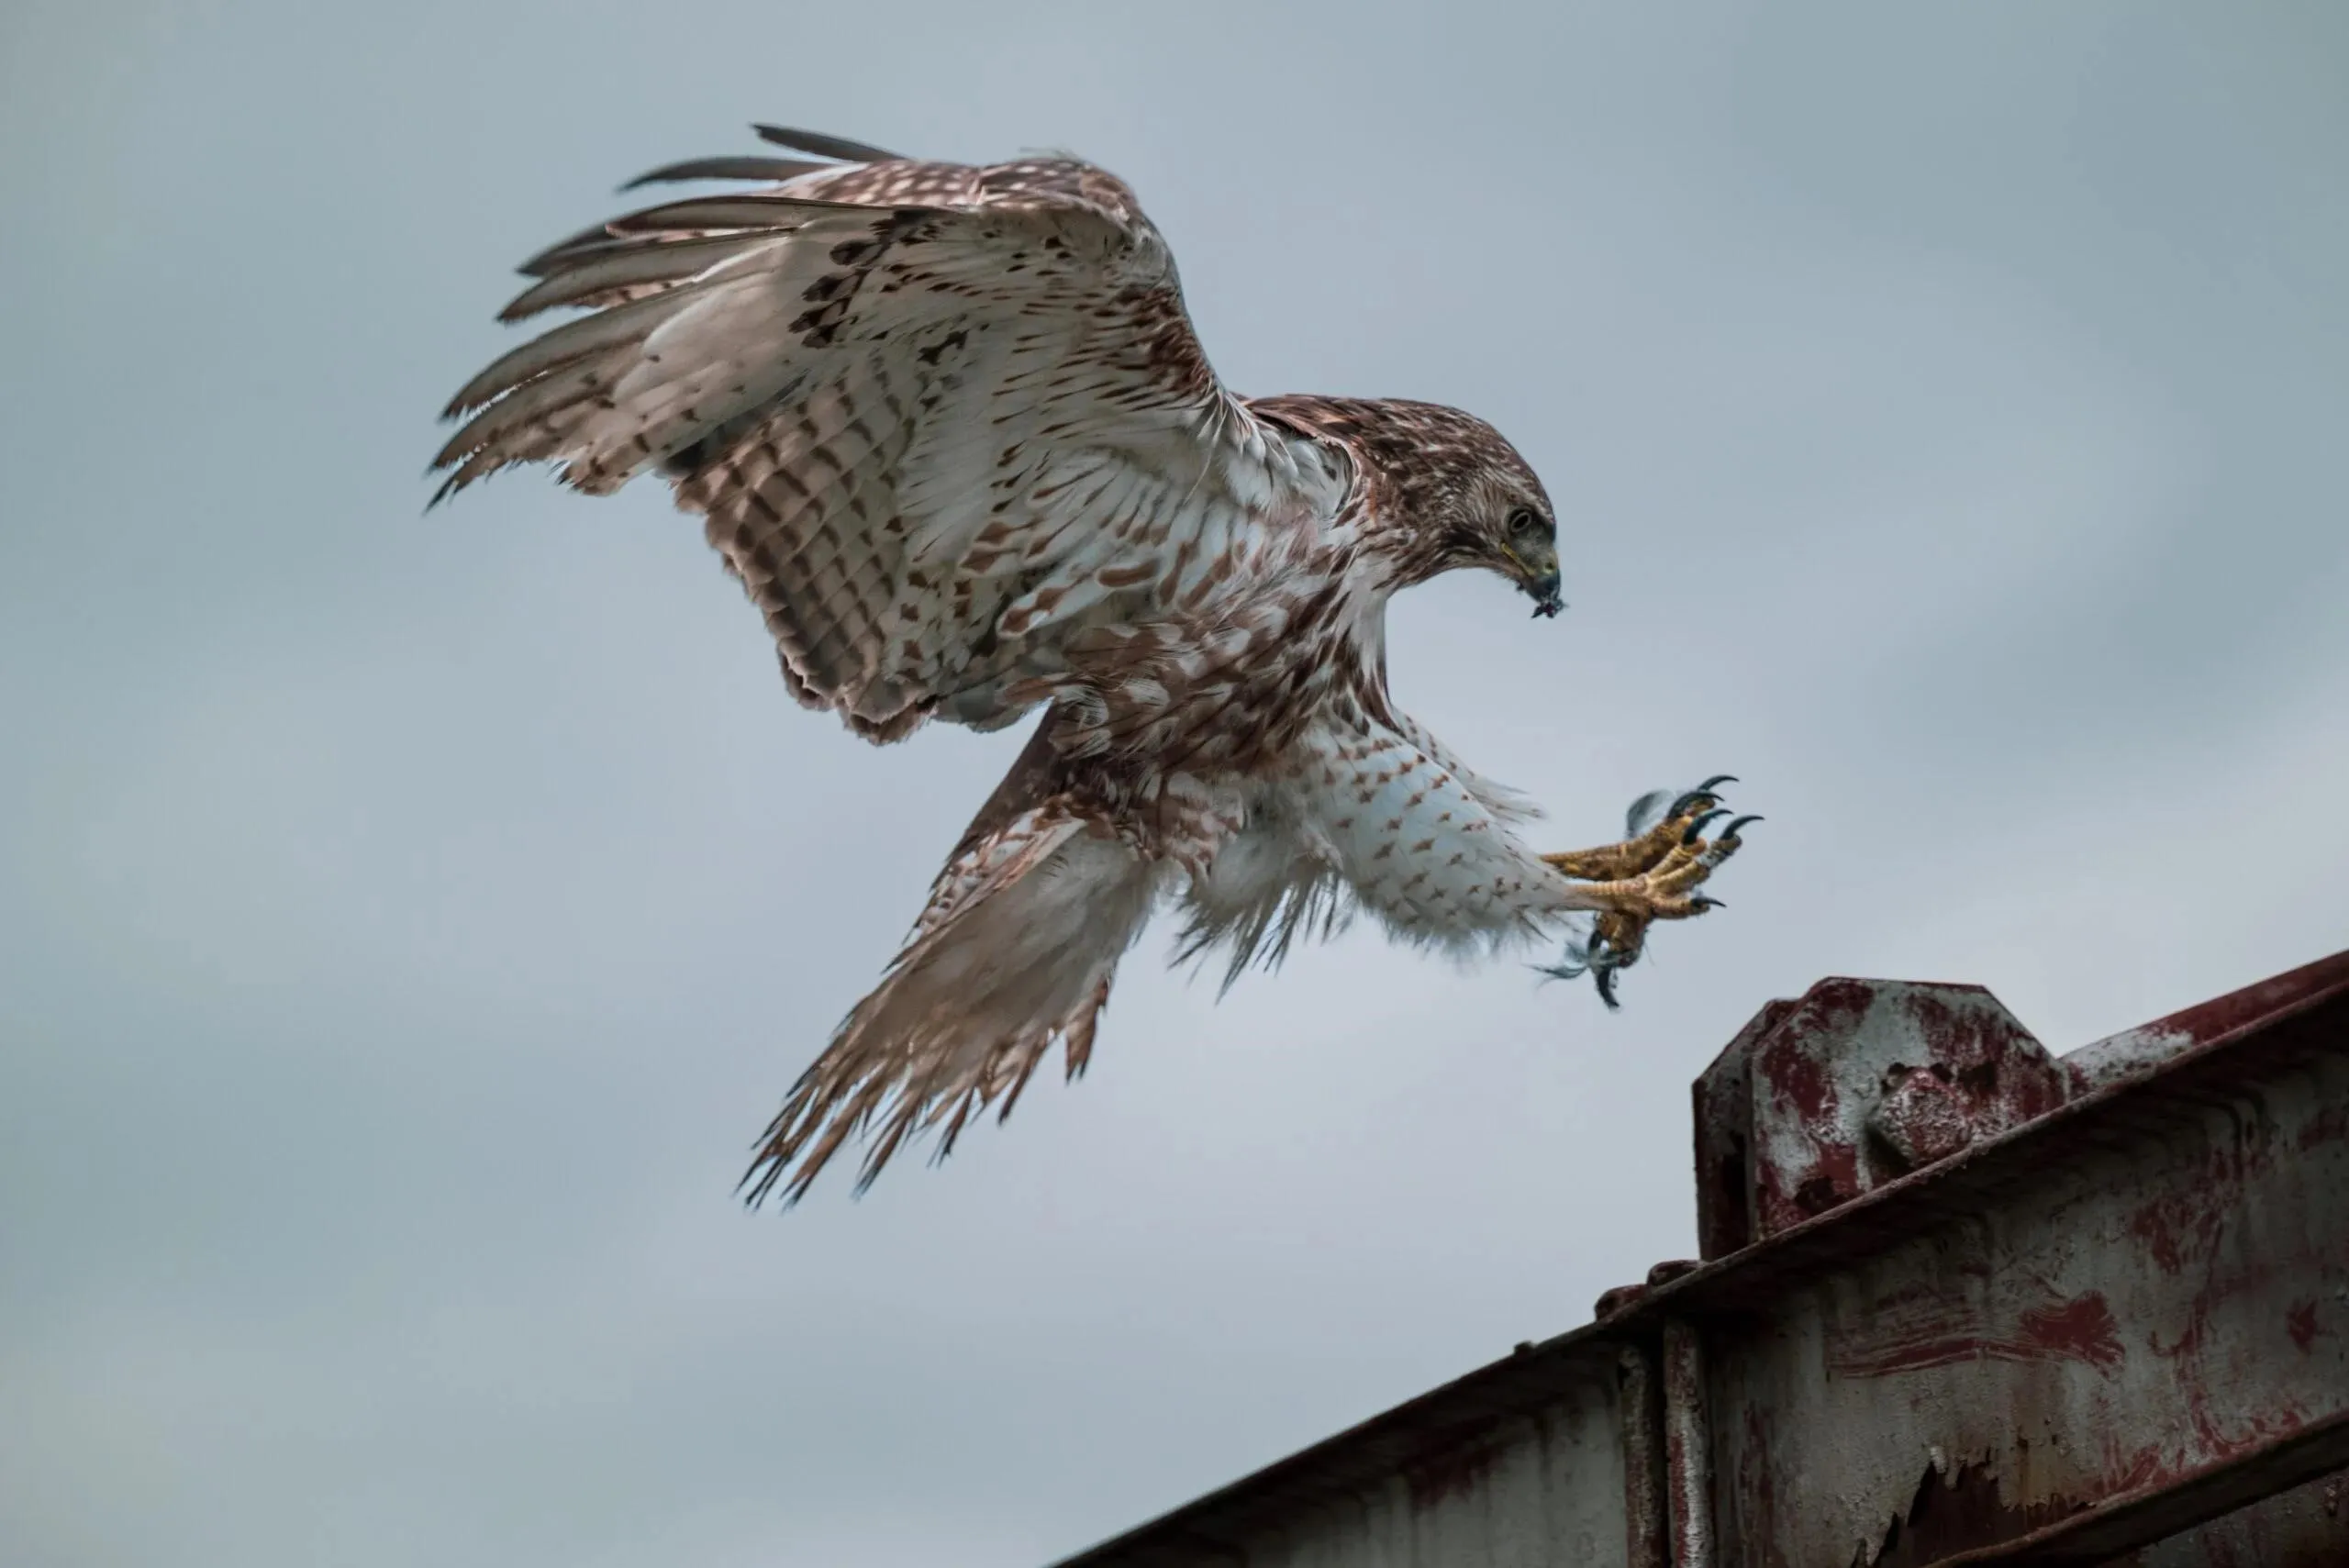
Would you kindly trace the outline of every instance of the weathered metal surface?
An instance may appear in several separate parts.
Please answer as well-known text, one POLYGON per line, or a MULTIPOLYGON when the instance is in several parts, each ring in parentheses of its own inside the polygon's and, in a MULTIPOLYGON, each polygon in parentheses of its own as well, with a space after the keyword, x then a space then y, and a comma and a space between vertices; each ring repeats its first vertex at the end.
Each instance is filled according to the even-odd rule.
POLYGON ((1765 1008, 1697 1086, 1701 1265, 1674 1262, 1601 1299, 1598 1322, 1508 1357, 1069 1562, 1074 1564, 1230 1563, 1258 1568, 1623 1562, 1662 1568, 1669 1535, 1683 1568, 1919 1568, 1967 1562, 2126 1564, 2128 1568, 2310 1568, 2349 1561, 2349 952, 2053 1061, 1979 989, 1836 980, 1765 1008))
MULTIPOLYGON (((2190 1495, 2195 1478, 2349 1411, 2349 954, 2180 1015, 2169 1049, 2030 1124, 1786 1234, 1773 1244, 1649 1295, 1642 1310, 1716 1313, 1712 1360, 1722 1539, 1740 1543, 1723 1563, 1863 1562, 1890 1536, 1895 1562, 1923 1562, 2055 1526, 2080 1510, 2143 1494, 2190 1495), (1954 1496, 1911 1523, 1928 1473, 1957 1476, 1954 1496)), ((2158 1510, 2140 1513, 2141 1546, 2197 1522, 2158 1510)), ((2233 1504, 2213 1492, 2204 1519, 2233 1504)), ((2277 1473, 2269 1491, 2305 1478, 2277 1473)))
POLYGON ((1710 1430, 1704 1346, 1700 1332, 1688 1321, 1675 1319, 1663 1328, 1664 1422, 1666 1473, 1665 1489, 1674 1568, 1715 1568, 1717 1560, 1712 1504, 1714 1445, 1710 1430))
POLYGON ((2176 1534, 2140 1550, 2126 1568, 2339 1568, 2349 1562, 2349 1470, 2341 1470, 2254 1502, 2194 1529, 2176 1534))
POLYGON ((1664 1500, 1665 1459, 1663 1434, 1663 1396, 1655 1361, 1642 1345, 1626 1344, 1619 1350, 1619 1418, 1621 1424, 1627 1562, 1630 1568, 1671 1568, 1668 1509, 1664 1500))
POLYGON ((1693 1092, 1698 1170, 1712 1177, 1699 1184, 1699 1233, 1709 1260, 1806 1222, 1857 1196, 2053 1109, 2069 1095, 2067 1077, 2035 1039, 1981 986, 1837 979, 1822 980, 1798 1001, 1768 1006, 1699 1079, 1693 1092))
MULTIPOLYGON (((2306 1487, 2277 1493, 2273 1488, 2295 1476, 2317 1473, 2317 1496, 2338 1495, 2342 1477, 2326 1467, 2349 1456, 2349 1418, 2336 1417, 2210 1467, 2165 1482, 2154 1482, 2045 1525, 1985 1545, 1931 1557, 1934 1568, 2050 1568, 2120 1567, 2125 1551, 2127 1568, 2150 1568, 2148 1558, 2182 1564, 2284 1568, 2341 1568, 2349 1533, 2342 1528, 2337 1502, 2323 1519, 2294 1507, 2306 1487), (2221 1509, 2220 1518, 2199 1528, 2185 1528, 2221 1509)), ((1992 1488, 1978 1491, 1976 1518, 1989 1519, 2009 1507, 1992 1488)), ((1943 1506, 1929 1489, 1920 1493, 1920 1507, 1953 1517, 1965 1509, 1943 1506)), ((1895 1563, 1899 1555, 1888 1551, 1878 1563, 1895 1563)))
MULTIPOLYGON (((1891 1250, 1794 1284, 1742 1323, 1715 1325, 1710 1399, 1741 1418, 1719 1422, 1717 1500, 1729 1565, 1871 1563, 1898 1529, 1887 1562, 1907 1566, 2035 1532, 2093 1505, 2179 1484, 2349 1410, 2349 1051, 2310 1059, 2288 1076, 2210 1094, 2143 1128, 2102 1119, 2069 1157, 2043 1162, 2030 1188, 1973 1213, 1939 1216, 1891 1250)), ((2169 1534, 2190 1518, 2109 1547, 2105 1555, 2169 1534)))
MULTIPOLYGON (((1894 1546, 1876 1560, 1879 1568, 1927 1560, 1936 1568, 2337 1568, 2349 1562, 2349 1522, 2340 1517, 2341 1473, 2333 1471, 2277 1494, 2273 1485, 2349 1454, 2349 1427, 2337 1418, 2170 1484, 2154 1484, 1994 1543, 1925 1558, 1894 1546), (2194 1529, 2194 1520, 2229 1506, 2232 1510, 2194 1529)), ((1952 1531, 1970 1517, 1976 1531, 2007 1510, 1994 1489, 1961 1479, 1946 1490, 1925 1484, 1913 1516, 1952 1531)), ((1907 1542, 1923 1539, 1925 1530, 1911 1530, 1907 1542)))
POLYGON ((2245 1029, 2269 1021, 2331 987, 2349 982, 2349 951, 2270 978, 2091 1043, 2059 1059, 2076 1095, 2141 1077, 2182 1054, 2241 1034, 2245 1029))
POLYGON ((1565 1562, 1601 1568, 1659 1568, 1632 1557, 1625 1454, 1620 1344, 1586 1330, 1527 1348, 1300 1452, 1172 1514, 1069 1560, 1069 1565, 1171 1568, 1219 1563, 1255 1568, 1331 1568, 1370 1562, 1389 1568, 1461 1564, 1533 1568, 1565 1562))

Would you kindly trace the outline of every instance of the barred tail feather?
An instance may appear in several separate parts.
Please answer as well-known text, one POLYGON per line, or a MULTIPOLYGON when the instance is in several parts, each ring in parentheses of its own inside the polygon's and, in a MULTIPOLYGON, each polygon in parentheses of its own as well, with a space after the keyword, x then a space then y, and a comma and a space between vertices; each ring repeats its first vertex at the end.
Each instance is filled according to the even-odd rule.
POLYGON ((1151 866, 1128 847, 1052 805, 1030 809, 966 848, 944 871, 913 938, 879 986, 849 1014, 820 1057, 802 1074, 767 1129, 742 1184, 753 1207, 779 1188, 784 1204, 794 1205, 851 1138, 865 1140, 857 1189, 861 1193, 909 1140, 934 1130, 937 1160, 945 1157, 970 1119, 994 1105, 1003 1118, 1055 1041, 1062 1043, 1070 1078, 1084 1070, 1117 965, 1147 918, 1155 885, 1151 866))

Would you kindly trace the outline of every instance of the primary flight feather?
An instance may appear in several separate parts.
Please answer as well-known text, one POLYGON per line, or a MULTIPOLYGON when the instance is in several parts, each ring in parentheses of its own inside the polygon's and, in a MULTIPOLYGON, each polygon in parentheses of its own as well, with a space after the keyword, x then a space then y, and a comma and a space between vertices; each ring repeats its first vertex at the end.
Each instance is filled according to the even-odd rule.
POLYGON ((834 137, 760 126, 761 137, 797 156, 710 158, 669 165, 636 181, 748 179, 754 190, 673 201, 608 221, 533 256, 507 321, 562 307, 586 311, 495 361, 451 400, 440 499, 506 467, 543 461, 577 490, 606 495, 649 470, 663 475, 766 620, 791 694, 881 743, 938 719, 991 731, 1042 709, 1034 735, 949 858, 907 943, 791 1090, 745 1179, 753 1203, 778 1186, 794 1200, 851 1138, 863 1138, 863 1184, 911 1137, 934 1131, 941 1154, 977 1112, 1008 1108, 1056 1041, 1073 1077, 1087 1061, 1118 962, 1161 901, 1182 906, 1185 957, 1222 950, 1233 974, 1366 911, 1402 939, 1456 947, 1566 934, 1564 974, 1595 973, 1606 1000, 1653 921, 1698 915, 1713 903, 1692 891, 1737 847, 1740 818, 1709 838, 1722 779, 1637 806, 1622 843, 1538 855, 1513 831, 1531 808, 1464 766, 1388 696, 1383 621, 1392 594, 1456 567, 1496 571, 1552 616, 1561 607, 1554 513, 1531 468, 1491 426, 1457 410, 1407 401, 1233 395, 1214 374, 1187 318, 1170 251, 1123 182, 1085 161, 1049 157, 980 167, 912 160, 834 137))

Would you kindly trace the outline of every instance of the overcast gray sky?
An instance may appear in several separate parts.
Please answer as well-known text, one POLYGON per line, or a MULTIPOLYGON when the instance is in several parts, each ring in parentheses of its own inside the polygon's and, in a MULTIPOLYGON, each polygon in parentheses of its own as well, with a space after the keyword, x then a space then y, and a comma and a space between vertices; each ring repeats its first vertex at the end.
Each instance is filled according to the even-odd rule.
POLYGON ((2349 944, 2349 9, 2328 4, 1624 5, 1153 6, 603 0, 369 5, 10 0, 0 15, 0 1557, 15 1568, 1035 1564, 1586 1315, 1595 1295, 1692 1247, 1687 1083, 1761 1003, 1832 973, 1984 982, 2059 1051, 2349 944), (778 1095, 891 952, 939 860, 1021 740, 938 731, 876 751, 789 701, 755 616, 660 489, 593 503, 518 475, 422 517, 436 408, 492 352, 514 261, 614 208, 613 183, 666 159, 744 149, 755 117, 967 160, 1067 146, 1128 175, 1174 243, 1208 351, 1238 388, 1414 395, 1468 406, 1514 437, 1561 506, 1570 613, 1538 624, 1491 578, 1443 581, 1396 606, 1391 666, 1403 700, 1477 766, 1545 800, 1558 846, 1607 839, 1633 794, 1729 769, 1767 822, 1720 885, 1729 909, 1660 937, 1617 1014, 1509 965, 1463 973, 1357 932, 1226 999, 1159 968, 1163 931, 1129 961, 1088 1081, 1042 1084, 938 1171, 902 1162, 861 1203, 829 1179, 794 1214, 745 1216, 730 1188, 778 1095))

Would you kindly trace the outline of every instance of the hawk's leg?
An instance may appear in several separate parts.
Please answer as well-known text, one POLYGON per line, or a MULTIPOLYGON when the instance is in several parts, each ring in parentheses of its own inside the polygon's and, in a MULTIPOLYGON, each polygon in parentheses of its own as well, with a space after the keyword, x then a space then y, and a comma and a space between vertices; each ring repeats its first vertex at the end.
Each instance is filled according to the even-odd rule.
POLYGON ((1659 812, 1664 792, 1653 792, 1632 804, 1627 823, 1628 837, 1622 841, 1592 849, 1546 853, 1539 858, 1569 877, 1583 881, 1608 882, 1641 876, 1655 868, 1693 836, 1706 816, 1720 807, 1720 785, 1736 782, 1731 775, 1717 775, 1674 799, 1659 812))
POLYGON ((1634 803, 1628 826, 1633 832, 1623 841, 1589 850, 1545 854, 1540 858, 1563 873, 1586 884, 1575 890, 1598 913, 1587 937, 1570 946, 1564 963, 1544 971, 1565 979, 1591 973, 1604 1002, 1614 1007, 1614 973, 1638 962, 1652 922, 1693 917, 1720 904, 1694 891, 1742 845, 1740 831, 1759 817, 1736 817, 1719 834, 1706 838, 1707 827, 1730 813, 1721 806, 1718 787, 1735 780, 1720 774, 1673 800, 1643 831, 1639 825, 1652 814, 1660 794, 1634 803))

